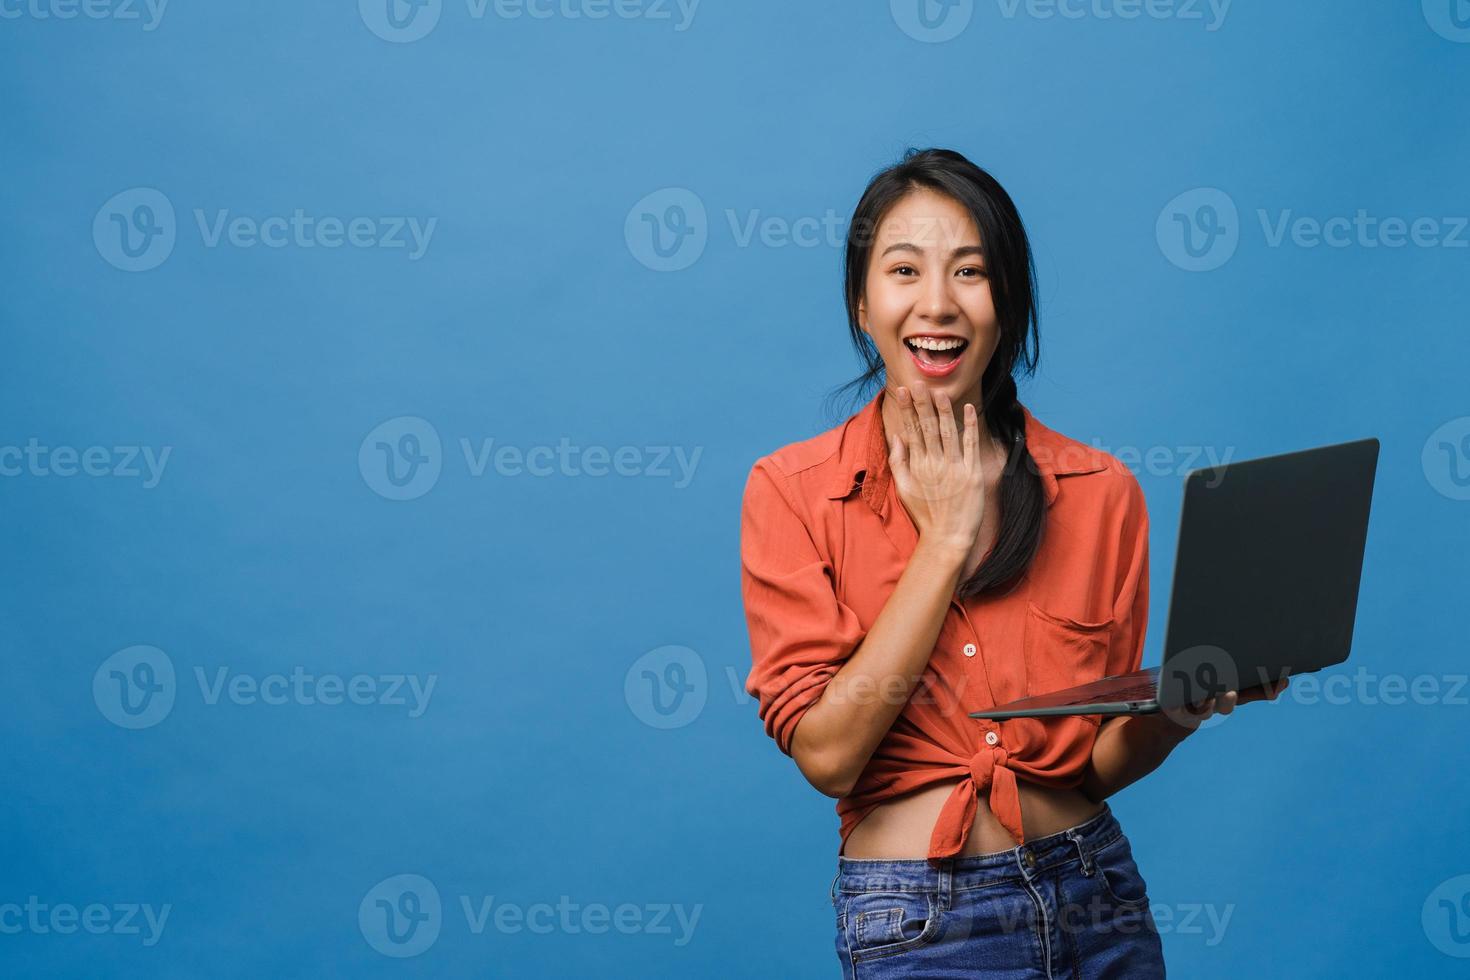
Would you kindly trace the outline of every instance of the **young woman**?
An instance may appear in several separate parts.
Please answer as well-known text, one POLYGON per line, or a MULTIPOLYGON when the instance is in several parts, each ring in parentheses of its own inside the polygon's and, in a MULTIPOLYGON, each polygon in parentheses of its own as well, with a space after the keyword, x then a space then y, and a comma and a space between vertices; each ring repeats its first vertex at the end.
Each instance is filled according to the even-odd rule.
POLYGON ((1018 401, 1014 374, 1033 371, 1038 357, 1034 271, 1024 226, 1010 197, 989 174, 952 150, 910 152, 870 182, 848 226, 845 291, 850 333, 868 370, 851 385, 879 384, 870 402, 841 425, 758 459, 748 477, 742 505, 742 588, 754 661, 747 683, 767 732, 817 790, 837 799, 841 841, 832 893, 844 976, 1162 977, 1165 969, 1143 879, 1106 797, 1150 772, 1204 719, 1285 688, 1225 693, 1189 714, 978 721, 967 712, 1140 668, 1148 599, 1148 518, 1138 481, 1113 456, 1048 429, 1018 401))

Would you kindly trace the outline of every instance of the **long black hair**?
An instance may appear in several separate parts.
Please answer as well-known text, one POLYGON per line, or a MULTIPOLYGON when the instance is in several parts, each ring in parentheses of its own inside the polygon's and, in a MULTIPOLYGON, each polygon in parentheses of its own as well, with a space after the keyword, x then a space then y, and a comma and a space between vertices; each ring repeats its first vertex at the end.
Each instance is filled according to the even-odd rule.
POLYGON ((967 209, 976 225, 999 327, 998 345, 982 377, 983 402, 980 406, 988 431, 1010 449, 999 487, 1001 523, 994 547, 979 568, 956 592, 961 599, 1008 588, 1027 570, 1040 544, 1046 511, 1040 474, 1025 442, 1024 419, 1018 399, 1015 374, 1034 372, 1039 356, 1034 262, 1024 226, 1012 199, 990 174, 956 151, 940 148, 908 149, 900 161, 875 175, 862 195, 846 232, 844 293, 851 339, 866 367, 863 374, 837 389, 833 395, 856 387, 859 400, 865 400, 873 382, 886 383, 883 362, 871 338, 859 325, 858 305, 865 291, 870 255, 879 223, 892 205, 912 190, 926 188, 946 195, 967 209))

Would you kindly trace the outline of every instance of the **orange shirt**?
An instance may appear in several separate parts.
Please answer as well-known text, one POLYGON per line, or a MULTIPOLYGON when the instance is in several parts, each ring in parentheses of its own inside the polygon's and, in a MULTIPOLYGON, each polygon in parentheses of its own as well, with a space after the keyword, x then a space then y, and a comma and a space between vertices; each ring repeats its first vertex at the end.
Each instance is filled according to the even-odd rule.
MULTIPOLYGON (((967 712, 1140 668, 1147 614, 1148 522, 1144 496, 1133 474, 1110 454, 1054 432, 1023 408, 1028 446, 1040 472, 1047 508, 1043 541, 1026 575, 1007 593, 951 603, 923 676, 849 795, 837 801, 841 843, 870 810, 893 797, 959 776, 932 832, 930 859, 960 854, 974 819, 978 793, 988 793, 989 807, 1018 844, 1024 842, 1017 778, 1060 789, 1080 785, 1101 719, 1097 715, 994 721, 968 718, 967 712)), ((767 732, 789 756, 794 728, 879 615, 917 544, 918 534, 891 480, 881 410, 882 388, 865 407, 835 428, 757 459, 744 488, 741 524, 742 589, 753 662, 746 682, 767 732)))

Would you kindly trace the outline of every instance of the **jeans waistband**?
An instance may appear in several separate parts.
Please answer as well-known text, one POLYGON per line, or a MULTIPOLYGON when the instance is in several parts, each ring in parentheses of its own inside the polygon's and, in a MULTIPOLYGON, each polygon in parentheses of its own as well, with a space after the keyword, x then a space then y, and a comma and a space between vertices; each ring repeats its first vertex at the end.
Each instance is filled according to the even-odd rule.
POLYGON ((834 900, 839 892, 938 892, 947 897, 952 890, 979 887, 1009 879, 1023 878, 1028 880, 1066 861, 1080 861, 1084 875, 1093 873, 1092 854, 1122 836, 1123 831, 1109 805, 1104 801, 1102 810, 1084 822, 1060 832, 1033 839, 1008 850, 987 854, 953 857, 935 861, 924 859, 862 859, 839 856, 837 873, 832 883, 831 894, 834 900))

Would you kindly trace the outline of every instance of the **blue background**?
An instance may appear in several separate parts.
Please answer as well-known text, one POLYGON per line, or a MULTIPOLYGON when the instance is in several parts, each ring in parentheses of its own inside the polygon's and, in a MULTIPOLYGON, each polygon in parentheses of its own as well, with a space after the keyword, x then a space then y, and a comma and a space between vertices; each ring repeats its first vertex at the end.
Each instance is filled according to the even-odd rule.
MULTIPOLYGON (((172 906, 159 943, 125 934, 0 933, 0 972, 8 976, 835 976, 829 896, 837 817, 764 735, 741 686, 750 661, 739 594, 738 513, 743 480, 755 458, 841 421, 822 398, 858 371, 844 331, 837 245, 742 241, 730 221, 847 218, 868 177, 911 145, 953 146, 992 171, 1015 197, 1034 239, 1042 301, 1042 369, 1021 397, 1050 426, 1108 449, 1160 447, 1164 465, 1138 468, 1152 510, 1154 598, 1145 663, 1157 663, 1188 446, 1241 458, 1373 434, 1383 445, 1350 674, 1463 677, 1470 507, 1461 490, 1466 426, 1470 249, 1460 248, 1272 245, 1258 215, 1435 218, 1443 238, 1470 209, 1463 99, 1470 61, 1443 4, 1235 4, 1224 17, 1065 18, 985 0, 953 39, 931 44, 882 4, 703 1, 691 19, 473 16, 463 0, 446 0, 431 32, 405 43, 354 3, 169 3, 160 21, 42 17, 43 0, 1 18, 0 446, 172 447, 162 478, 69 475, 27 464, 0 478, 5 711, 0 713, 0 902, 172 906), (427 249, 208 246, 193 213, 438 219, 427 249), (300 667, 310 674, 437 677, 429 705, 208 702, 194 671, 263 677, 300 667), (700 907, 690 941, 672 933, 469 929, 458 901, 700 907), (444 904, 437 941, 410 959, 378 953, 357 913, 378 883, 405 872, 431 880, 444 904), (92 679, 110 655, 141 643, 161 650, 178 674, 171 711, 137 731, 112 723, 92 679), (472 472, 460 441, 636 449, 640 476, 472 472), (1236 250, 1211 272, 1182 269, 1166 206, 1196 188, 1218 188, 1239 209, 1236 250), (155 188, 176 210, 174 249, 149 271, 119 269, 108 201, 131 188, 155 188), (438 481, 415 499, 394 500, 368 434, 402 416, 424 418, 441 440, 438 481), (672 644, 705 675, 681 724, 667 728, 640 686, 640 657, 672 644), (645 212, 673 227, 667 187, 692 193, 703 251, 665 272, 636 233, 645 212), (701 452, 687 486, 653 466, 657 446, 701 452)), ((1458 702, 1252 705, 1190 740, 1157 772, 1113 798, 1155 902, 1177 917, 1164 939, 1171 972, 1183 977, 1461 975, 1470 946, 1439 934, 1436 889, 1459 901, 1470 866, 1465 690, 1458 702), (1231 914, 1223 938, 1176 928, 1191 903, 1231 914)))

